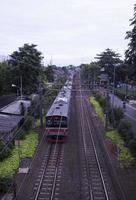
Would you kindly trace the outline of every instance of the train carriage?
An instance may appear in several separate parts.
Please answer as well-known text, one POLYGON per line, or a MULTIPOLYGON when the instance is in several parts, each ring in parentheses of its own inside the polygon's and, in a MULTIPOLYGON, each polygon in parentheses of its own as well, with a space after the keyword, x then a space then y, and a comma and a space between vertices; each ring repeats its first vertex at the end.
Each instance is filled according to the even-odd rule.
POLYGON ((53 103, 51 107, 47 113, 46 118, 46 125, 47 141, 52 142, 63 142, 65 141, 68 134, 69 116, 69 111, 71 94, 72 86, 72 79, 71 79, 67 81, 61 90, 53 103))

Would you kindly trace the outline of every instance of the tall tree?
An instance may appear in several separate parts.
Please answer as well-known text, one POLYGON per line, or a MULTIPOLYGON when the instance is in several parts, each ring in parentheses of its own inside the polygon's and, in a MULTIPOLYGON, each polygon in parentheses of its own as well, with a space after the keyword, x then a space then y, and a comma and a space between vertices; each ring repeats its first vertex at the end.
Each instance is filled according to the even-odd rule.
POLYGON ((20 84, 20 77, 22 77, 23 88, 23 92, 25 93, 29 93, 33 92, 38 88, 39 80, 41 80, 42 73, 43 71, 41 62, 43 58, 41 52, 40 52, 36 49, 37 45, 31 44, 32 45, 26 44, 24 44, 24 46, 19 48, 19 50, 18 51, 14 51, 10 56, 9 63, 11 65, 12 69, 12 73, 13 83, 19 86, 20 84))
POLYGON ((136 3, 134 6, 134 15, 132 19, 130 19, 130 26, 132 26, 132 30, 127 32, 126 33, 126 38, 124 39, 129 39, 128 48, 125 53, 126 64, 127 63, 129 67, 129 74, 128 74, 130 79, 134 79, 132 80, 136 81, 136 3))
POLYGON ((0 63, 0 95, 9 94, 11 91, 12 78, 11 75, 11 67, 9 66, 7 61, 4 61, 0 63))
POLYGON ((100 67, 94 62, 93 62, 89 64, 83 64, 79 67, 81 67, 81 71, 82 77, 83 79, 93 83, 97 81, 98 77, 98 76, 100 73, 100 67))
POLYGON ((123 62, 120 59, 120 55, 112 50, 108 48, 109 49, 107 49, 103 52, 99 54, 97 54, 97 57, 94 57, 99 61, 97 62, 100 67, 105 69, 105 71, 109 76, 109 78, 110 76, 112 80, 113 78, 113 74, 115 65, 123 62))

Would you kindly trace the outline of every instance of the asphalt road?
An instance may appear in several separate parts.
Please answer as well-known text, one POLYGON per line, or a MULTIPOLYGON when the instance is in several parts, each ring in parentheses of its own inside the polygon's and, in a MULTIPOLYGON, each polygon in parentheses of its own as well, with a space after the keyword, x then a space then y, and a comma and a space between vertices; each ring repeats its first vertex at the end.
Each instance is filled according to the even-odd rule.
POLYGON ((12 96, 14 95, 10 96, 4 96, 0 97, 0 108, 1 108, 16 100, 16 96, 12 96))
MULTIPOLYGON (((136 104, 132 104, 126 103, 126 108, 124 110, 126 120, 127 119, 132 123, 134 131, 135 129, 136 131, 136 104)), ((112 105, 115 106, 123 108, 123 101, 121 100, 116 96, 112 94, 110 94, 111 100, 112 105)))

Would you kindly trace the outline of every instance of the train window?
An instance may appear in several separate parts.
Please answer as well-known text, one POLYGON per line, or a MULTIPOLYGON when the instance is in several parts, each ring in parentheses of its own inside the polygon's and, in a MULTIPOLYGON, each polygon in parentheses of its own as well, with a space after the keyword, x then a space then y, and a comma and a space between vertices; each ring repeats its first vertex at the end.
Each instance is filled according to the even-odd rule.
POLYGON ((67 127, 67 118, 66 117, 62 117, 62 119, 58 116, 53 117, 55 118, 46 119, 46 126, 49 127, 58 127, 63 128, 67 127))
POLYGON ((46 121, 46 125, 47 127, 51 127, 53 125, 53 121, 49 119, 47 120, 46 121))

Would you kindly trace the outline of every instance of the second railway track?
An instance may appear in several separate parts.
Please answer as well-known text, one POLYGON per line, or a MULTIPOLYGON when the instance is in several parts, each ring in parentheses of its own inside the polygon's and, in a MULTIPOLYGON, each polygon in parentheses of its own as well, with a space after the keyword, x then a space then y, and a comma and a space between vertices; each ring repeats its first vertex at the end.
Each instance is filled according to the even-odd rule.
POLYGON ((113 200, 117 199, 109 178, 107 170, 103 159, 100 151, 98 146, 96 146, 95 142, 93 137, 91 124, 89 123, 89 119, 87 111, 87 107, 85 105, 84 99, 83 95, 81 91, 79 91, 80 101, 79 100, 80 119, 81 131, 80 138, 81 152, 82 174, 81 172, 82 192, 83 196, 82 199, 101 200, 113 200))

